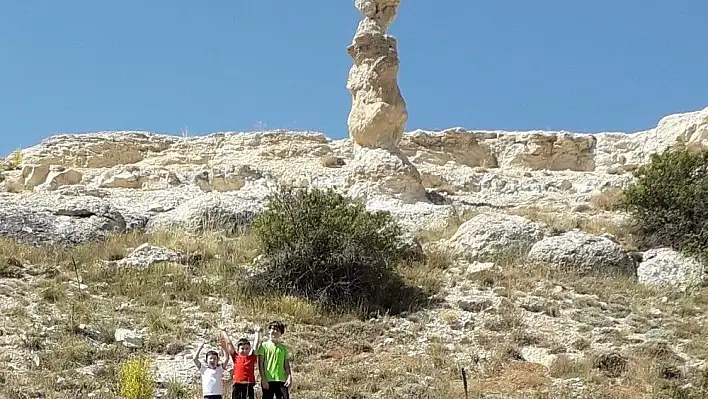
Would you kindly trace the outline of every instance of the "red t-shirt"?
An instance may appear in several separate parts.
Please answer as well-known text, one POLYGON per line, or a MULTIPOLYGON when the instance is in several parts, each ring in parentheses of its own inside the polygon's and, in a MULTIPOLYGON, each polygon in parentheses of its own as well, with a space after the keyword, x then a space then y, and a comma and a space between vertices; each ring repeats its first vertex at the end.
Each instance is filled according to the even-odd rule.
POLYGON ((234 352, 232 355, 232 359, 234 363, 233 382, 238 383, 248 382, 249 383, 256 383, 255 374, 255 367, 257 363, 257 356, 254 354, 249 356, 249 355, 244 356, 234 352))

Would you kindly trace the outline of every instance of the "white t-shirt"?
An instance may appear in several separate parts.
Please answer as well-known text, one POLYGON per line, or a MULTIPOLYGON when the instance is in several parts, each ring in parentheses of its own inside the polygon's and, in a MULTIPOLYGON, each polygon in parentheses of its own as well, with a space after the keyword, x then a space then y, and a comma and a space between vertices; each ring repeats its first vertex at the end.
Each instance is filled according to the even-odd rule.
POLYGON ((202 378, 202 385, 203 395, 222 395, 222 391, 223 383, 222 384, 223 371, 224 371, 221 365, 220 365, 213 369, 203 364, 199 370, 202 378))

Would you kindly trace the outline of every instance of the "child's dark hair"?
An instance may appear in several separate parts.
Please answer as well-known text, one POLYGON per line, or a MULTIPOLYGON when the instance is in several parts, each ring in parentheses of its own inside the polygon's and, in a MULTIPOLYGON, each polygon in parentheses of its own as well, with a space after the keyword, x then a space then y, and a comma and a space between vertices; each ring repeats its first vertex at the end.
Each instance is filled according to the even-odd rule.
POLYGON ((285 333, 286 325, 280 321, 271 321, 268 326, 268 329, 277 329, 282 334, 284 334, 285 333))
POLYGON ((239 349, 243 346, 246 345, 250 345, 250 341, 249 340, 245 338, 242 338, 238 340, 237 345, 237 349, 239 349))
POLYGON ((205 360, 208 361, 209 356, 213 354, 214 355, 218 358, 217 359, 219 358, 219 354, 215 351, 213 350, 211 350, 207 352, 205 356, 205 360))

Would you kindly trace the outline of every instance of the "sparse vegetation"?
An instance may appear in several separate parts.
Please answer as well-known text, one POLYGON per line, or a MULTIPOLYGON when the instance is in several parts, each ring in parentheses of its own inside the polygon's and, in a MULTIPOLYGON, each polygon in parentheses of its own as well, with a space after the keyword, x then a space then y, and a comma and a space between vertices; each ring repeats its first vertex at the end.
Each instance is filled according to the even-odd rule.
MULTIPOLYGON (((18 375, 0 372, 0 396, 20 397, 30 385, 50 398, 65 399, 95 394, 96 399, 113 398, 123 388, 128 363, 138 370, 136 359, 160 354, 178 358, 194 349, 195 341, 218 330, 224 319, 238 323, 263 323, 276 317, 288 323, 287 343, 291 346, 296 380, 294 390, 300 398, 464 397, 459 367, 466 365, 470 397, 572 397, 573 388, 555 388, 550 378, 579 378, 589 395, 630 399, 675 397, 700 398, 705 391, 708 378, 698 372, 689 372, 666 344, 633 342, 632 333, 665 330, 680 341, 684 357, 707 358, 708 346, 703 339, 708 288, 689 295, 640 286, 632 277, 582 276, 501 260, 498 267, 479 272, 459 271, 444 247, 426 246, 426 260, 410 260, 403 256, 399 230, 389 226, 386 214, 370 214, 348 199, 320 191, 313 200, 301 192, 289 192, 290 205, 257 222, 255 231, 238 236, 210 232, 198 235, 176 232, 153 234, 132 233, 70 249, 29 247, 5 240, 0 243, 0 292, 23 293, 10 295, 5 315, 13 331, 22 331, 21 352, 40 365, 18 375), (347 282, 348 272, 373 256, 330 258, 325 251, 390 250, 366 272, 383 270, 402 284, 430 295, 456 288, 462 294, 457 307, 430 309, 364 321, 356 302, 321 302, 321 296, 306 293, 326 271, 347 282), (179 251, 191 260, 185 264, 161 263, 143 269, 119 268, 111 262, 125 257, 134 248, 145 242, 179 251), (306 265, 320 265, 305 286, 272 285, 255 296, 249 277, 254 270, 285 272, 282 282, 297 275, 306 265), (116 328, 147 331, 141 348, 127 348, 113 340, 116 328), (579 323, 578 335, 557 337, 537 327, 551 323, 579 323), (524 359, 530 346, 558 356, 547 368, 524 359), (602 357, 594 352, 598 344, 607 347, 633 347, 624 358, 602 357), (281 241, 301 250, 296 258, 274 256, 287 250, 281 241), (455 337, 444 337, 445 332, 429 334, 431 327, 453 330, 455 337), (633 331, 617 331, 618 319, 633 331), (529 324, 529 312, 544 321, 529 324), (480 356, 462 351, 479 347, 480 356), (77 371, 89 367, 94 377, 77 371), (427 379, 432 364, 436 378, 427 379), (339 210, 323 215, 316 210, 339 210), (365 228, 384 235, 365 234, 365 228), (57 385, 58 375, 67 380, 57 385), (324 246, 312 248, 315 241, 324 246)), ((159 381, 166 398, 195 397, 199 386, 170 379, 159 381)), ((404 303, 399 310, 407 310, 411 302, 399 291, 387 290, 387 301, 404 303)))
MULTIPOLYGON (((96 398, 114 398, 121 388, 121 367, 134 356, 173 355, 192 350, 197 332, 218 330, 224 307, 233 307, 235 320, 264 323, 276 317, 289 323, 288 341, 293 350, 295 372, 302 376, 296 388, 301 397, 307 397, 308 385, 318 398, 324 386, 331 392, 336 389, 329 384, 332 378, 346 378, 346 363, 341 373, 332 374, 330 363, 338 351, 348 359, 354 354, 375 356, 373 349, 382 334, 380 330, 371 331, 367 323, 357 321, 362 316, 357 310, 325 311, 309 299, 285 294, 251 295, 246 277, 253 268, 253 259, 262 251, 255 234, 232 236, 213 232, 194 235, 176 231, 156 234, 133 233, 111 237, 105 242, 84 244, 71 249, 30 247, 8 240, 0 240, 0 265, 4 265, 0 288, 10 287, 24 294, 14 296, 6 314, 12 325, 25 330, 21 347, 30 357, 37 356, 42 367, 27 372, 20 378, 8 378, 8 384, 0 387, 0 396, 21 392, 30 384, 47 397, 62 398, 83 397, 98 390, 108 390, 96 398), (120 268, 109 262, 124 258, 131 250, 146 242, 180 251, 194 261, 188 264, 160 263, 144 269, 120 268), (116 328, 147 331, 142 348, 128 349, 113 340, 116 328), (71 375, 71 384, 58 385, 46 376, 71 375), (94 377, 76 374, 76 370, 83 367, 97 367, 94 377)), ((443 252, 424 261, 403 260, 391 265, 391 269, 406 286, 432 293, 441 288, 442 275, 450 261, 443 252)), ((367 389, 392 391, 400 383, 395 375, 385 373, 367 389)), ((445 372, 449 379, 436 385, 434 392, 460 394, 460 385, 448 383, 456 379, 456 368, 445 372)), ((182 398, 187 387, 192 394, 193 386, 185 387, 176 382, 165 382, 166 397, 182 398)), ((422 372, 424 365, 411 365, 411 373, 422 372)), ((348 360, 352 369, 359 366, 356 360, 348 360)), ((393 367, 401 362, 389 359, 387 364, 393 367)), ((356 389, 344 387, 344 392, 355 393, 356 389)), ((353 385, 362 378, 351 375, 353 385)))
POLYGON ((19 169, 22 163, 23 159, 22 151, 18 149, 14 151, 8 156, 4 160, 4 162, 0 163, 0 171, 7 170, 15 170, 19 169))
POLYGON ((704 261, 707 259, 708 237, 708 151, 691 150, 681 145, 652 156, 650 162, 638 168, 634 173, 636 182, 625 190, 620 205, 621 209, 628 211, 634 217, 641 244, 645 247, 653 247, 666 246, 700 256, 704 261))
MULTIPOLYGON (((37 310, 28 302, 16 308, 24 313, 13 322, 27 327, 24 349, 39 356, 41 368, 27 373, 26 378, 7 375, 7 384, 0 387, 0 394, 11 396, 30 384, 52 398, 82 397, 101 388, 118 393, 122 366, 137 356, 193 350, 194 333, 201 329, 217 329, 222 305, 234 306, 236 319, 262 323, 276 316, 289 322, 288 342, 292 345, 298 397, 309 398, 321 397, 324 389, 328 397, 369 397, 373 394, 422 398, 463 396, 459 367, 446 344, 432 341, 423 356, 412 356, 404 350, 379 346, 393 324, 358 322, 359 314, 325 312, 307 300, 291 296, 252 297, 241 286, 247 267, 260 250, 257 239, 252 235, 225 237, 213 232, 199 237, 177 232, 150 235, 132 234, 114 237, 103 244, 86 244, 72 250, 31 248, 7 241, 0 245, 0 256, 22 266, 20 276, 37 275, 37 282, 23 290, 36 293, 37 310), (189 254, 201 253, 201 260, 191 265, 158 264, 144 270, 118 269, 104 261, 121 257, 145 241, 189 254), (133 351, 111 341, 116 327, 148 330, 149 336, 144 347, 133 351), (75 375, 75 369, 103 363, 94 377, 74 376, 70 383, 59 385, 43 375, 75 375), (60 328, 43 332, 31 327, 34 314, 43 314, 60 328), (423 379, 434 364, 437 377, 424 388, 408 382, 423 379), (362 359, 377 366, 375 375, 361 369, 362 359), (71 255, 78 261, 78 277, 71 261, 71 255), (64 294, 45 296, 46 289, 64 294), (189 313, 196 305, 202 313, 189 313), (79 291, 77 280, 87 287, 79 291)), ((647 314, 654 306, 663 312, 664 323, 690 344, 683 349, 693 356, 706 356, 700 314, 686 312, 708 302, 708 292, 689 297, 645 288, 628 279, 576 276, 510 264, 502 268, 471 274, 467 280, 481 289, 492 290, 504 289, 508 294, 489 322, 495 324, 486 337, 469 335, 467 341, 492 349, 488 367, 468 370, 470 398, 493 392, 522 397, 548 397, 551 387, 546 368, 520 360, 522 346, 552 347, 542 335, 524 325, 520 308, 512 302, 524 292, 548 298, 546 306, 555 306, 553 313, 568 312, 568 291, 587 296, 570 302, 584 314, 593 309, 599 316, 624 317, 628 307, 637 315, 647 314), (656 301, 666 295, 666 302, 656 301)), ((644 345, 628 358, 623 378, 628 388, 614 393, 618 380, 593 367, 592 336, 570 344, 569 350, 584 352, 587 358, 562 358, 553 364, 550 375, 581 379, 588 392, 631 399, 687 391, 686 382, 695 384, 688 398, 698 398, 700 374, 688 374, 672 379, 672 353, 661 345, 644 345)), ((439 288, 448 265, 444 252, 421 263, 401 262, 396 268, 408 284, 439 288)), ((184 398, 199 387, 165 380, 165 398, 184 398)), ((453 328, 465 328, 460 311, 451 309, 438 315, 453 328)), ((420 331, 429 322, 424 315, 410 314, 408 332, 420 331)), ((637 327, 650 322, 636 317, 637 327)), ((608 335, 610 341, 623 337, 608 335)), ((97 398, 114 398, 113 393, 97 398)))

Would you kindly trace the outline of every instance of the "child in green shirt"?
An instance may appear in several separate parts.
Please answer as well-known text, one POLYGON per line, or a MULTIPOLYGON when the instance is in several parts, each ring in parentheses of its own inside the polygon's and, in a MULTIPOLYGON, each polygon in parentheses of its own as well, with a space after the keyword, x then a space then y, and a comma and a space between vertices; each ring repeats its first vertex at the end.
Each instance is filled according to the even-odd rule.
POLYGON ((263 399, 289 399, 289 388, 292 383, 292 378, 289 360, 289 350, 280 340, 285 331, 286 325, 279 321, 274 321, 268 324, 269 339, 261 344, 257 351, 259 372, 260 374, 263 393, 263 399))

